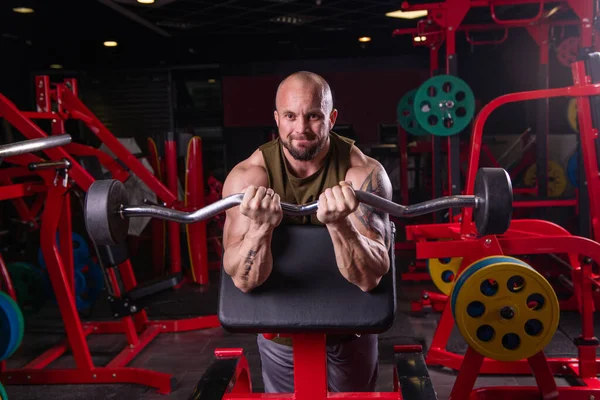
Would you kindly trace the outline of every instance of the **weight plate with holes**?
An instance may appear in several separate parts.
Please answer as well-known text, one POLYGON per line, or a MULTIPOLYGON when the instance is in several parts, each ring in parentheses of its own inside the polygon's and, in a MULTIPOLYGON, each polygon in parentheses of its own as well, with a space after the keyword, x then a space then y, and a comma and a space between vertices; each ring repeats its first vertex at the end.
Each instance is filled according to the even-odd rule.
MULTIPOLYGON (((74 268, 78 270, 86 266, 90 256, 89 247, 86 240, 80 235, 72 231, 72 238, 73 258, 74 268)), ((41 248, 38 251, 38 260, 39 264, 43 269, 47 269, 46 265, 41 248)), ((58 232, 56 235, 56 241, 58 249, 60 250, 60 240, 58 232)))
POLYGON ((419 125, 426 131, 437 136, 449 136, 457 134, 464 130, 472 120, 475 110, 475 97, 471 89, 464 81, 457 77, 449 75, 439 75, 426 80, 417 90, 414 97, 414 114, 419 125))
POLYGON ((104 275, 100 266, 91 260, 83 271, 82 271, 85 278, 85 291, 81 295, 82 305, 86 309, 92 307, 103 291, 105 287, 104 275))
POLYGON ((413 89, 405 94, 398 103, 397 108, 397 120, 400 125, 404 130, 413 135, 418 136, 422 136, 429 134, 419 124, 416 119, 414 113, 414 109, 413 105, 414 101, 414 96, 417 89, 413 89))
POLYGON ((30 264, 22 262, 7 263, 7 269, 9 274, 16 294, 17 302, 23 314, 28 316, 37 313, 44 305, 46 301, 45 292, 45 283, 44 274, 42 270, 30 264))
POLYGON ((553 288, 543 276, 522 260, 508 256, 491 256, 476 261, 463 270, 456 282, 451 294, 451 310, 457 326, 468 345, 485 357, 501 361, 514 361, 526 359, 543 350, 551 340, 557 329, 560 316, 559 302, 553 288))
MULTIPOLYGON (((84 268, 74 271, 75 291, 74 295, 75 299, 76 307, 78 311, 88 310, 96 301, 104 289, 104 277, 99 265, 90 260, 84 268)), ((44 280, 44 292, 47 298, 56 303, 56 298, 52 284, 47 273, 44 280)))
POLYGON ((575 36, 569 37, 563 40, 556 49, 557 53, 557 58, 560 63, 565 66, 568 67, 577 60, 577 56, 579 49, 580 38, 575 36))
POLYGON ((77 270, 79 271, 75 271, 75 291, 76 289, 75 297, 76 307, 79 311, 88 309, 90 305, 87 298, 87 283, 85 273, 81 270, 77 270))
POLYGON ((570 157, 567 164, 567 174, 570 184, 575 187, 579 189, 579 160, 580 152, 576 150, 570 157))
POLYGON ((119 211, 122 205, 128 204, 128 199, 125 186, 119 180, 97 180, 90 186, 86 195, 84 211, 86 228, 91 239, 98 245, 113 245, 125 243, 129 228, 129 218, 121 218, 119 211))
POLYGON ((74 232, 72 234, 72 243, 74 259, 74 265, 75 269, 80 269, 84 267, 89 259, 90 255, 89 247, 85 239, 80 235, 74 232))
POLYGON ((452 258, 443 258, 427 259, 427 267, 433 283, 442 294, 450 295, 453 286, 460 267, 462 262, 462 257, 456 257, 452 258))
POLYGON ((18 349, 22 341, 24 333, 24 318, 19 306, 9 295, 3 292, 0 292, 0 360, 5 360, 11 357, 14 352, 18 349))
POLYGON ((574 132, 579 132, 578 127, 577 105, 577 101, 575 98, 571 98, 568 103, 567 112, 567 118, 569 126, 574 132))
POLYGON ((493 234, 498 235, 505 233, 508 229, 512 220, 513 204, 513 196, 512 183, 509 174, 503 168, 481 168, 477 171, 474 188, 474 194, 477 199, 477 205, 473 211, 473 218, 477 231, 480 236, 484 236, 493 234))
MULTIPOLYGON (((557 163, 551 160, 548 163, 548 197, 559 197, 565 192, 567 185, 566 175, 564 169, 557 163)), ((531 187, 536 186, 537 166, 534 162, 527 170, 522 181, 526 186, 531 187)))

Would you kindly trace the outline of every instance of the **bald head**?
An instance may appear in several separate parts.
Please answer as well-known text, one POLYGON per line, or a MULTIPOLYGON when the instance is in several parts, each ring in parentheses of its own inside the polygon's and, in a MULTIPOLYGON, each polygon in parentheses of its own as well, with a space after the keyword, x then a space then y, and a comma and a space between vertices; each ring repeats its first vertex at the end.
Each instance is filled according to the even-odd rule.
POLYGON ((286 77, 278 86, 276 97, 276 109, 280 109, 285 97, 292 95, 299 92, 311 92, 318 99, 325 114, 329 114, 333 109, 333 100, 330 87, 326 80, 320 75, 307 71, 298 71, 286 77))
POLYGON ((330 131, 335 124, 337 116, 337 110, 333 109, 333 102, 330 88, 325 79, 318 75, 307 71, 300 71, 289 76, 282 81, 278 88, 276 98, 276 109, 273 114, 277 124, 281 142, 290 157, 300 162, 311 162, 320 154, 324 154, 328 151, 329 135, 330 131))

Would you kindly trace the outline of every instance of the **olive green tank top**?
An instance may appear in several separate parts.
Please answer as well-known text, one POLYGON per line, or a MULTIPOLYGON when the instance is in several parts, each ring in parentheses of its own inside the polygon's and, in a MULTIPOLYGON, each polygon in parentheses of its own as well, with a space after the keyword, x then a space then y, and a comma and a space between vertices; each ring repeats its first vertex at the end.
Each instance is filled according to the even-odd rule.
MULTIPOLYGON (((283 152, 283 148, 278 138, 259 147, 262 153, 268 177, 268 183, 275 193, 279 194, 282 202, 301 205, 317 200, 324 190, 335 186, 345 179, 346 173, 350 166, 350 151, 353 145, 354 141, 330 131, 330 148, 322 166, 316 173, 305 178, 297 178, 290 172, 283 152)), ((282 224, 307 224, 322 225, 315 215, 297 217, 289 216, 284 214, 282 224)), ((327 335, 328 344, 344 341, 353 338, 353 335, 327 335)), ((288 337, 274 337, 273 341, 282 345, 292 346, 292 339, 288 337)))
MULTIPOLYGON (((282 202, 302 205, 318 200, 320 194, 328 188, 334 187, 344 180, 350 165, 350 151, 355 141, 332 132, 331 131, 330 135, 330 148, 322 166, 317 172, 310 176, 303 178, 295 177, 289 170, 283 151, 283 147, 278 138, 258 147, 262 153, 268 177, 269 187, 273 189, 275 193, 279 194, 282 202)), ((295 224, 310 224, 321 225, 315 214, 308 216, 294 217, 285 215, 282 223, 295 224)))

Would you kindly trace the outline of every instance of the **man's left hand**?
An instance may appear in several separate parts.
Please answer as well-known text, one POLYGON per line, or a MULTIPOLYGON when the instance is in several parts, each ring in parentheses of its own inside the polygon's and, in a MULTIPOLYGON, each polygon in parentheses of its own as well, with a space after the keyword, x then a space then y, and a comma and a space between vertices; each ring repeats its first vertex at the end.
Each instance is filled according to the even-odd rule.
POLYGON ((347 216, 354 212, 358 207, 359 203, 351 183, 352 182, 342 181, 335 187, 326 189, 320 196, 318 202, 317 219, 322 223, 326 225, 334 225, 343 222, 347 216))

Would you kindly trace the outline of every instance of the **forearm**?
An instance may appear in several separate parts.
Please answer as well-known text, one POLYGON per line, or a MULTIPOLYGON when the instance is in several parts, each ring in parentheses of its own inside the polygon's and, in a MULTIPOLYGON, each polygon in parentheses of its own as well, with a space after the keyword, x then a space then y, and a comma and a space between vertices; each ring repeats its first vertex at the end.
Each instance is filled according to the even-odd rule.
POLYGON ((270 227, 258 226, 251 224, 250 228, 242 240, 230 246, 224 251, 223 262, 225 270, 232 278, 235 285, 244 292, 248 292, 265 282, 272 270, 273 261, 271 251, 271 241, 273 229, 270 227))
POLYGON ((350 220, 347 218, 334 225, 327 225, 334 247, 337 265, 342 275, 350 282, 358 286, 365 292, 371 290, 376 287, 382 276, 389 270, 389 256, 387 250, 384 245, 363 235, 357 231, 350 220))

